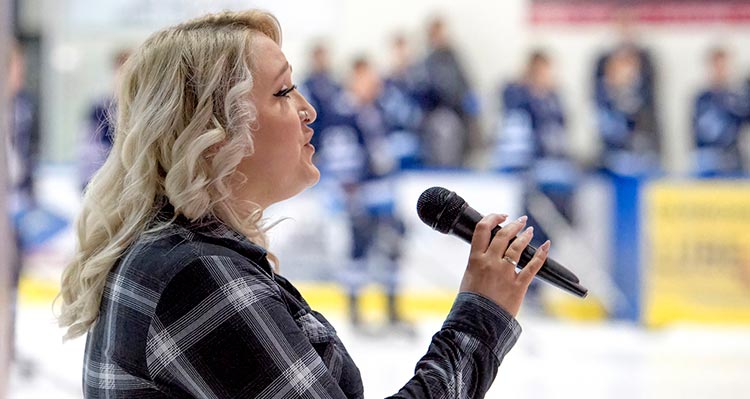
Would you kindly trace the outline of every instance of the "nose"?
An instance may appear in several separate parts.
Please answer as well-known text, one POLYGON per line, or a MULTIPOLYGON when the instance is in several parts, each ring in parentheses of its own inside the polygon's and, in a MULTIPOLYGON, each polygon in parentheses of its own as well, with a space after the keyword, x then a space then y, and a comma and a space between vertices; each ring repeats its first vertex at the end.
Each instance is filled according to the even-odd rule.
POLYGON ((299 113, 300 118, 304 124, 311 124, 314 119, 310 117, 310 113, 306 110, 302 109, 304 110, 300 110, 299 113))
POLYGON ((299 111, 300 119, 306 124, 310 124, 314 122, 317 117, 317 113, 313 106, 311 105, 301 93, 299 93, 301 100, 301 107, 299 111))

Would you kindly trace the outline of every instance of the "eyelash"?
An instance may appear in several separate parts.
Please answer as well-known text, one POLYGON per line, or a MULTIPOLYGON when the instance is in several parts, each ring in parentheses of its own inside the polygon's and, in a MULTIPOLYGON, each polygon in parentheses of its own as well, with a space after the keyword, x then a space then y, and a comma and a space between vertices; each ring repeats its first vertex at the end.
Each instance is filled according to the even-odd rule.
POLYGON ((279 97, 289 97, 289 93, 290 93, 296 89, 297 87, 298 86, 294 85, 293 86, 287 89, 282 90, 274 94, 274 96, 279 97))

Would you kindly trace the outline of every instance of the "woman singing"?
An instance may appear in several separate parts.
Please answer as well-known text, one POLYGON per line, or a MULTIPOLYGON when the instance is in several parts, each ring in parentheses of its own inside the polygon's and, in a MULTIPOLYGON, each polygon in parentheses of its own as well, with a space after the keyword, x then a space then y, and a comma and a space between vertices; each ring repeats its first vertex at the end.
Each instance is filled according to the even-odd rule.
MULTIPOLYGON (((292 284, 279 274, 278 261, 267 249, 263 212, 269 205, 290 198, 319 181, 319 172, 311 161, 315 148, 310 144, 316 112, 294 86, 290 66, 281 50, 281 30, 275 17, 260 10, 209 15, 154 33, 126 62, 118 95, 118 109, 113 150, 86 190, 82 213, 77 225, 78 251, 62 277, 60 325, 67 327, 66 339, 87 334, 83 375, 85 398, 362 398, 363 388, 359 371, 331 324, 311 308, 292 284)), ((507 216, 489 215, 477 226, 461 288, 441 330, 433 337, 425 356, 417 363, 415 374, 394 397, 480 398, 490 387, 499 365, 521 333, 515 318, 529 283, 544 261, 550 245, 546 243, 523 271, 516 273, 514 265, 533 233, 527 228, 511 246, 508 241, 524 228, 525 217, 507 225, 490 241, 491 227, 504 222, 507 216)))

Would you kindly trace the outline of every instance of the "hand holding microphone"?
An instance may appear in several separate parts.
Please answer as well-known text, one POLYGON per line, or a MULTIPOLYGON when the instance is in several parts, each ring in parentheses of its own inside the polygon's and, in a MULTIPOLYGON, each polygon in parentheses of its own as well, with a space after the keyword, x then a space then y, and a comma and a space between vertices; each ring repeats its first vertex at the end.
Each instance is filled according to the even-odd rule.
POLYGON ((477 293, 492 300, 515 317, 518 312, 529 285, 546 260, 550 245, 549 240, 539 248, 524 268, 518 273, 514 272, 523 250, 530 241, 533 235, 533 228, 529 227, 516 237, 526 224, 526 217, 521 218, 511 223, 492 237, 492 229, 507 219, 506 215, 489 214, 480 220, 474 229, 468 264, 461 283, 460 290, 477 293))
MULTIPOLYGON (((572 272, 553 260, 547 258, 548 247, 538 249, 528 244, 531 239, 531 230, 516 237, 525 224, 525 220, 520 220, 502 228, 498 225, 506 219, 494 217, 486 223, 492 223, 488 228, 492 231, 486 234, 480 232, 486 228, 482 223, 490 217, 484 217, 468 205, 465 200, 453 192, 441 187, 432 187, 422 193, 417 204, 417 211, 421 220, 432 228, 442 233, 455 235, 472 244, 472 251, 470 257, 470 267, 472 263, 471 257, 481 254, 481 248, 488 252, 492 249, 491 255, 504 262, 510 263, 524 270, 519 275, 524 272, 526 267, 532 266, 530 280, 535 276, 561 289, 580 297, 585 297, 589 291, 579 284, 579 280, 572 272), (542 264, 537 267, 537 259, 542 259, 542 264)), ((525 291, 525 286, 521 298, 525 291)))

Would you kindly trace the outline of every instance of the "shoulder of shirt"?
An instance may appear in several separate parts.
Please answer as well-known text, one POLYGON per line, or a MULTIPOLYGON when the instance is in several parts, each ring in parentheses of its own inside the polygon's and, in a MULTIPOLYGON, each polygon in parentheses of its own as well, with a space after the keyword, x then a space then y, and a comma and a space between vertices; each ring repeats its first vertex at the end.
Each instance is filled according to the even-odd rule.
POLYGON ((172 225, 160 231, 145 233, 134 242, 123 255, 118 266, 118 273, 127 275, 130 279, 147 280, 140 283, 153 287, 158 286, 162 289, 178 274, 188 267, 209 258, 229 260, 233 266, 248 273, 271 278, 273 271, 266 258, 266 250, 246 239, 231 236, 229 233, 225 236, 211 234, 203 231, 194 231, 179 225, 172 225))

